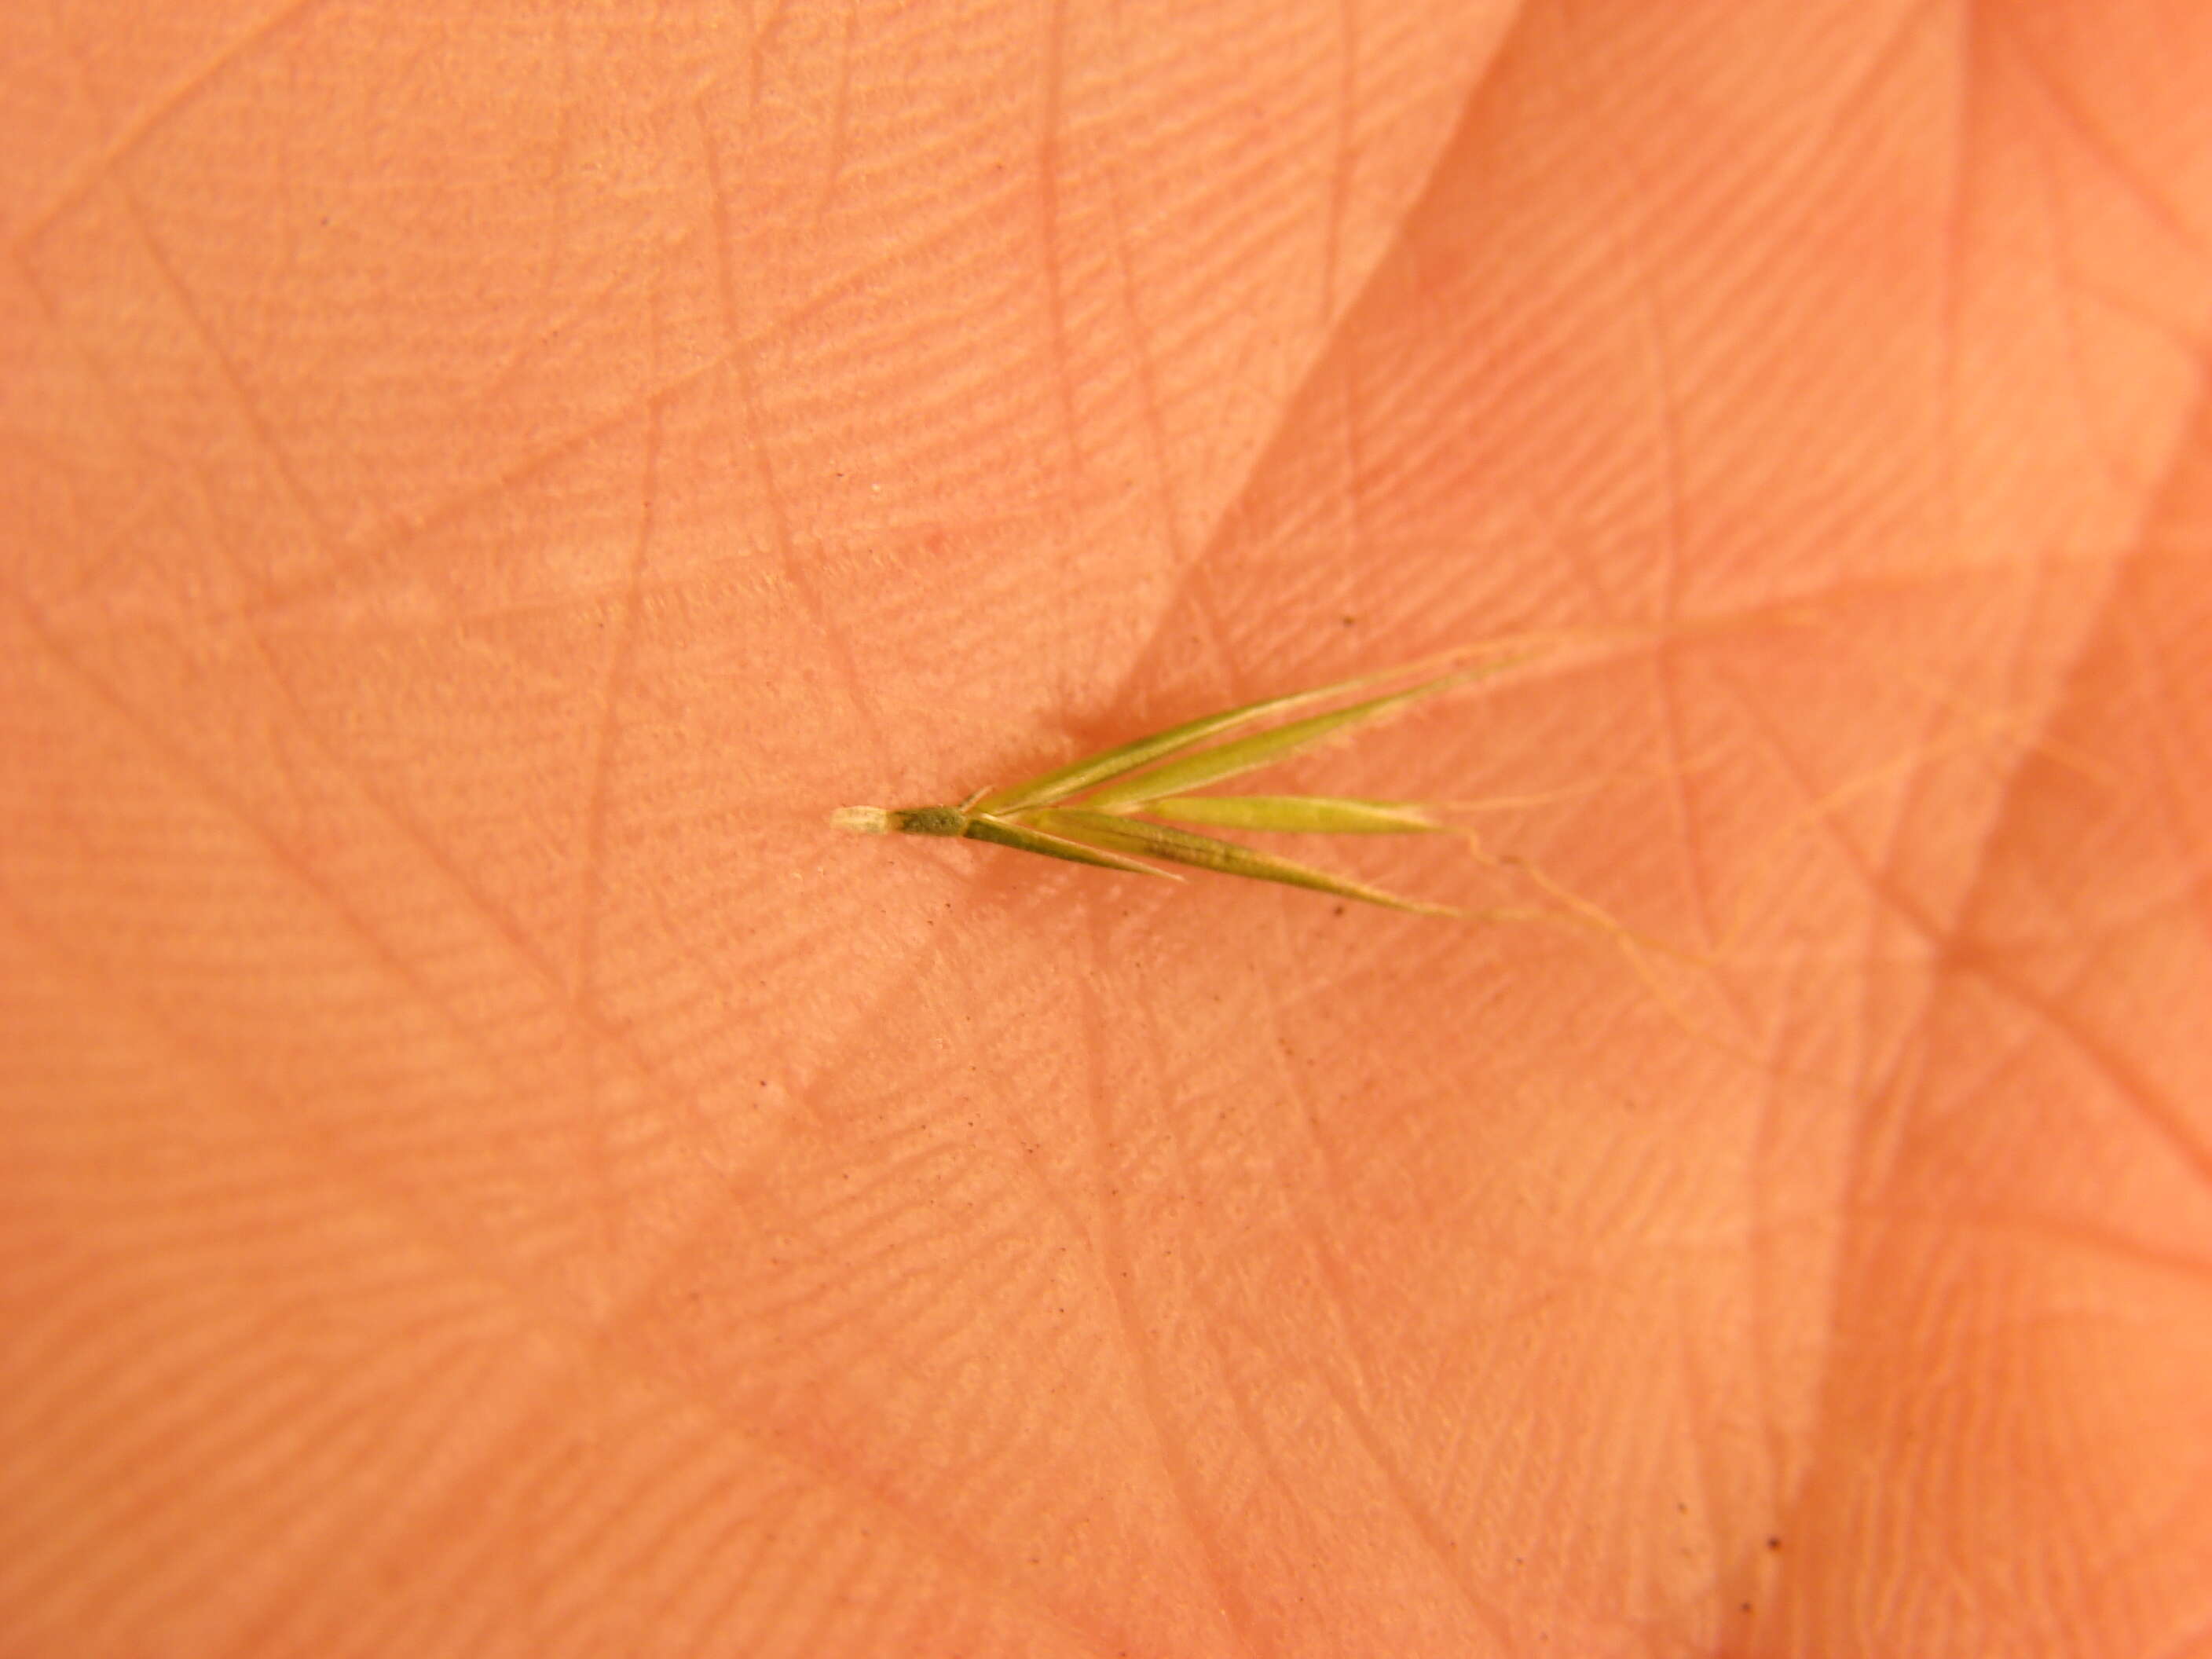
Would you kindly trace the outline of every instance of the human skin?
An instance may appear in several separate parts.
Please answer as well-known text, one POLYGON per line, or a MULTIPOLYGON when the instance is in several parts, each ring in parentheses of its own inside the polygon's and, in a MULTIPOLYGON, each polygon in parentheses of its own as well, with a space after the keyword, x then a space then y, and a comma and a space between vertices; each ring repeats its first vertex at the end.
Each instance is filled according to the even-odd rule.
MULTIPOLYGON (((0 1650, 10 1655, 807 1655, 2165 1654, 2212 1653, 2212 975, 2203 849, 2212 842, 2211 11, 2181 5, 1368 7, 656 9, 647 22, 516 6, 14 8, 0 55, 0 1650), (975 846, 838 836, 833 807, 943 800, 1206 710, 1535 629, 1552 651, 1298 769, 1314 787, 1449 801, 1583 904, 1582 922, 1441 922, 1224 878, 1154 884, 975 846)), ((1561 902, 1448 843, 1286 848, 1422 896, 1529 909, 1561 902)))

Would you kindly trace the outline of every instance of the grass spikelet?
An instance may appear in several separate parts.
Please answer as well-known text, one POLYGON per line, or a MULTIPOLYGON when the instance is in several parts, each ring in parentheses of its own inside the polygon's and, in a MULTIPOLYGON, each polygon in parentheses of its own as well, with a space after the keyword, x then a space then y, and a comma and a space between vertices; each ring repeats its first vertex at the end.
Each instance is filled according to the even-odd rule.
POLYGON ((1344 738, 1428 698, 1499 672, 1533 653, 1522 650, 1389 694, 1310 715, 1300 712, 1367 690, 1384 677, 1370 676, 1226 709, 1089 756, 1016 783, 981 791, 958 805, 902 808, 845 807, 830 815, 833 824, 851 831, 963 837, 1127 872, 1171 877, 1163 862, 1295 886, 1343 898, 1427 915, 1461 915, 1462 911, 1398 896, 1271 853, 1177 825, 1246 831, 1358 835, 1457 832, 1439 810, 1416 803, 1315 796, 1199 793, 1344 738))

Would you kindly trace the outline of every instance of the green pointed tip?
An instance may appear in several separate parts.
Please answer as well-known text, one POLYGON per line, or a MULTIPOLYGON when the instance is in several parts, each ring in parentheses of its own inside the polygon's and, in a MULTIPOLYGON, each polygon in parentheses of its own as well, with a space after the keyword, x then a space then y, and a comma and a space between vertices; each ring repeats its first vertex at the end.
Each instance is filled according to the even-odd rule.
POLYGON ((1156 858, 1225 874, 1280 883, 1400 910, 1446 916, 1459 915, 1459 911, 1407 898, 1237 843, 1138 818, 1079 809, 1042 808, 1024 815, 1026 820, 1052 836, 1113 852, 1156 858))
POLYGON ((1448 828, 1430 808, 1415 803, 1332 798, 1250 795, 1169 796, 1124 809, 1177 822, 1212 827, 1285 833, 1346 834, 1432 833, 1448 828))
POLYGON ((1472 671, 1438 678, 1408 690, 1280 726, 1176 759, 1099 788, 1081 803, 1087 809, 1103 811, 1126 811, 1163 798, 1188 795, 1199 789, 1273 764, 1477 678, 1472 671))

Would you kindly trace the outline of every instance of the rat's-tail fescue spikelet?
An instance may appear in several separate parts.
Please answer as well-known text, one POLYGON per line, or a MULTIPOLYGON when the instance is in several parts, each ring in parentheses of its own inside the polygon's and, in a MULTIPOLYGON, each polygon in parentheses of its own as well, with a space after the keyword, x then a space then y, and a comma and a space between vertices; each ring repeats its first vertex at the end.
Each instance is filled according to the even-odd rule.
POLYGON ((1431 696, 1498 672, 1533 654, 1524 650, 1396 692, 1233 736, 1242 729, 1368 688, 1380 677, 1372 676, 1257 702, 1192 720, 1005 787, 981 791, 959 805, 906 808, 846 807, 830 814, 833 825, 853 831, 961 836, 1115 870, 1173 878, 1146 858, 1304 888, 1338 896, 1428 915, 1456 915, 1462 912, 1406 898, 1241 844, 1160 822, 1243 830, 1342 834, 1425 833, 1455 830, 1437 811, 1415 803, 1310 796, 1197 793, 1200 790, 1284 761, 1431 696))

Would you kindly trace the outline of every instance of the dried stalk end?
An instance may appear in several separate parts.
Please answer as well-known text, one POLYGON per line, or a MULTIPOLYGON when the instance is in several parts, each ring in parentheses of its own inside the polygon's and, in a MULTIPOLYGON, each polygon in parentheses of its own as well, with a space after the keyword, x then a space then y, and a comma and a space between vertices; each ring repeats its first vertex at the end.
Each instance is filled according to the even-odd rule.
POLYGON ((833 826, 854 833, 873 835, 886 834, 890 827, 890 816, 884 809, 871 806, 848 806, 835 810, 829 817, 833 826))

